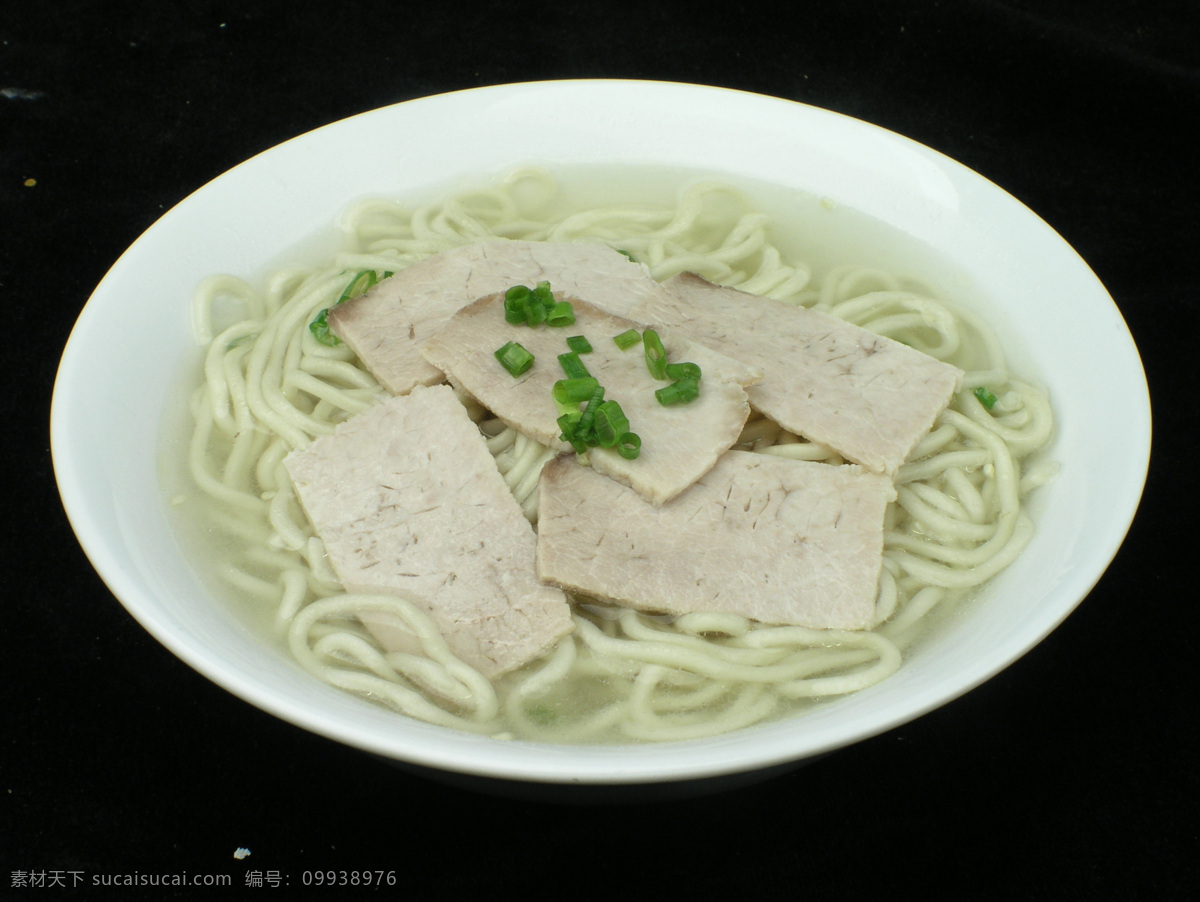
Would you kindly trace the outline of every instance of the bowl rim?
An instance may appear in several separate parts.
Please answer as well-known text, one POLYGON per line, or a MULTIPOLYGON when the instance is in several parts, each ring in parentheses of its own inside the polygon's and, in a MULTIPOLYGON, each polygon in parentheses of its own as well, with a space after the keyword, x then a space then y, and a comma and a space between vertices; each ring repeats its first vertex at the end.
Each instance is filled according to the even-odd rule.
MULTIPOLYGON (((85 304, 66 344, 55 381, 50 418, 52 460, 63 506, 82 548, 108 588, 139 623, 176 656, 214 682, 257 707, 309 731, 378 755, 426 767, 478 776, 548 783, 603 784, 664 782, 715 777, 773 766, 826 753, 893 729, 955 699, 999 673, 1040 642, 1072 612, 1104 574, 1132 524, 1145 483, 1150 455, 1150 406, 1144 371, 1132 338, 1116 306, 1094 274, 1063 239, 1023 204, 982 176, 937 151, 881 127, 801 102, 726 88, 663 81, 620 79, 564 79, 485 86, 415 98, 341 119, 295 137, 251 157, 192 192, 151 225, 114 264, 85 304), (79 467, 76 390, 93 320, 105 315, 105 298, 130 267, 137 267, 142 249, 219 192, 231 179, 243 180, 285 154, 313 154, 312 147, 338 141, 343 130, 440 113, 490 110, 512 103, 562 104, 569 96, 570 102, 610 112, 612 104, 645 102, 689 109, 721 107, 714 117, 739 108, 758 117, 868 136, 930 165, 956 184, 1000 198, 1009 209, 1022 211, 1055 253, 1079 267, 1076 278, 1090 277, 1112 306, 1106 312, 1113 340, 1126 354, 1119 363, 1131 375, 1132 453, 1123 463, 1124 490, 1087 574, 1077 574, 1071 594, 996 656, 973 670, 969 679, 938 682, 922 697, 853 728, 836 730, 802 740, 795 718, 711 738, 649 744, 578 746, 525 741, 502 742, 408 720, 401 742, 377 717, 365 716, 352 723, 248 679, 245 670, 209 655, 164 621, 120 557, 120 536, 105 528, 79 467)), ((313 695, 328 701, 323 689, 313 695)), ((857 694, 869 699, 871 689, 857 694)))

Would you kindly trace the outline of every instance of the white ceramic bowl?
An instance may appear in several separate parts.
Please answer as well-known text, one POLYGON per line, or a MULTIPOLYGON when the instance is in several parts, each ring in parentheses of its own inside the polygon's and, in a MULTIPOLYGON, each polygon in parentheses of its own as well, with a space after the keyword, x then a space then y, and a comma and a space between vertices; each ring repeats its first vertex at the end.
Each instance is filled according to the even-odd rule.
POLYGON ((1082 259, 1038 217, 989 181, 932 150, 877 127, 801 104, 728 90, 654 82, 560 81, 491 87, 414 100, 347 119, 296 138, 238 166, 179 203, 134 243, 98 286, 79 318, 61 361, 52 408, 53 460, 65 509, 86 553, 111 590, 146 629, 183 660, 237 696, 296 725, 400 763, 473 780, 508 780, 543 786, 665 785, 759 774, 825 753, 907 722, 979 685, 1033 647, 1070 613, 1101 576, 1126 534, 1142 492, 1149 457, 1150 415, 1145 380, 1135 346, 1113 301, 1082 259), (627 747, 571 747, 488 740, 409 720, 323 685, 256 638, 210 593, 179 551, 156 476, 162 419, 181 360, 194 352, 187 307, 194 286, 212 272, 253 274, 272 258, 333 222, 350 200, 364 195, 402 195, 533 160, 555 163, 662 164, 748 177, 817 193, 883 221, 931 246, 1001 303, 996 313, 1006 343, 1034 365, 1056 409, 1061 476, 1038 499, 1036 536, 1015 564, 996 579, 966 617, 954 619, 884 683, 794 719, 708 740, 627 747))

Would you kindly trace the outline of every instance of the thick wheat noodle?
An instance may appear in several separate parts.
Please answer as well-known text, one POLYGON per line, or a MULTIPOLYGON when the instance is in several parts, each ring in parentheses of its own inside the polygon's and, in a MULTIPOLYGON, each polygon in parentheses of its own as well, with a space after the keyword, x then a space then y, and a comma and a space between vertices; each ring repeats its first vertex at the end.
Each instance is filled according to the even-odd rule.
POLYGON ((275 492, 268 502, 268 520, 279 538, 279 543, 282 548, 292 551, 298 551, 304 547, 308 538, 305 527, 292 518, 290 508, 292 499, 290 493, 281 490, 275 492))
MULTIPOLYGON (((948 466, 941 472, 947 489, 964 513, 968 522, 982 525, 987 516, 987 505, 977 487, 968 474, 967 469, 961 466, 948 466)), ((983 466, 982 462, 973 466, 983 466)))
POLYGON ((923 497, 913 488, 899 487, 897 502, 923 530, 925 534, 942 541, 956 541, 967 540, 975 542, 981 542, 991 538, 995 531, 993 526, 972 522, 964 509, 954 501, 959 510, 942 509, 930 499, 923 497))
POLYGON ((324 400, 349 414, 359 413, 374 405, 377 399, 373 390, 365 396, 352 390, 341 389, 309 373, 297 368, 288 372, 283 381, 284 388, 306 392, 316 398, 324 400))
MULTIPOLYGON (((306 346, 306 356, 302 364, 304 372, 313 377, 336 383, 341 383, 352 389, 368 389, 372 391, 379 391, 378 382, 369 374, 355 366, 341 355, 337 357, 330 355, 326 356, 319 351, 315 352, 306 346)), ((323 347, 314 341, 316 348, 323 347)))
POLYGON ((282 464, 283 460, 291 449, 281 437, 276 436, 270 442, 254 468, 254 474, 260 487, 265 491, 274 491, 284 488, 291 488, 291 482, 282 464))
POLYGON ((254 337, 262 327, 259 320, 246 320, 228 328, 212 341, 205 356, 204 373, 208 387, 214 425, 224 433, 230 436, 249 421, 249 413, 245 405, 245 385, 238 359, 250 350, 250 345, 246 340, 254 337))
POLYGON ((988 459, 987 449, 973 448, 956 451, 947 451, 930 458, 903 464, 895 479, 897 485, 931 479, 940 475, 947 475, 952 471, 961 471, 965 469, 976 469, 986 464, 988 459))
POLYGON ((632 641, 660 641, 681 650, 706 655, 714 660, 755 667, 776 663, 786 654, 786 650, 739 645, 735 639, 724 642, 712 642, 692 634, 652 627, 643 619, 630 611, 623 612, 619 619, 624 634, 632 641))
POLYGON ((985 428, 1008 446, 1010 453, 1018 457, 1030 454, 1049 440, 1053 425, 1053 420, 1049 404, 1042 393, 1025 384, 1013 380, 1011 393, 1019 398, 1020 408, 1026 419, 1023 426, 1009 426, 1002 419, 992 416, 972 394, 968 394, 963 406, 968 417, 985 428))
MULTIPOLYGON (((1022 494, 1048 477, 1044 468, 1023 477, 1015 461, 1047 442, 1053 423, 1043 395, 1009 378, 997 340, 978 318, 943 301, 915 294, 893 273, 843 267, 814 287, 808 265, 783 260, 760 213, 737 211, 714 227, 708 199, 729 189, 709 182, 682 191, 676 208, 608 207, 543 221, 515 199, 522 188, 550 196, 554 183, 540 172, 517 172, 498 191, 483 190, 409 213, 391 201, 365 200, 342 215, 343 229, 360 243, 337 256, 329 270, 285 269, 271 276, 261 296, 237 278, 212 278, 199 287, 193 320, 198 336, 211 337, 215 329, 214 296, 244 304, 245 319, 228 325, 207 347, 202 384, 191 404, 196 424, 188 449, 189 469, 212 520, 248 547, 227 577, 239 590, 276 607, 275 621, 299 661, 333 685, 376 698, 412 716, 449 726, 570 741, 611 737, 658 739, 694 737, 748 725, 787 708, 784 700, 849 692, 886 678, 900 665, 900 647, 932 610, 1003 568, 1027 541, 1031 526, 1019 508, 1022 494), (402 599, 345 596, 295 498, 282 460, 287 454, 384 395, 346 348, 320 345, 306 328, 318 311, 332 304, 359 268, 388 272, 456 244, 493 235, 555 240, 603 240, 635 254, 659 277, 687 269, 781 300, 833 310, 870 329, 892 332, 942 357, 959 351, 969 333, 975 366, 963 379, 967 388, 987 384, 1002 400, 989 412, 967 391, 935 426, 897 476, 901 499, 889 511, 875 632, 848 633, 758 625, 732 614, 696 613, 667 622, 627 610, 609 619, 579 608, 575 632, 542 660, 492 685, 452 656, 426 617, 402 599), (428 649, 422 657, 385 653, 349 619, 366 610, 387 610, 414 626, 428 649), (539 721, 568 685, 586 683, 591 674, 606 688, 593 709, 570 712, 551 725, 539 721)), ((502 474, 529 517, 535 520, 537 473, 554 452, 485 416, 479 423, 502 474)), ((824 446, 801 440, 758 416, 746 425, 741 447, 837 465, 842 459, 824 446)))
POLYGON ((841 463, 841 456, 833 455, 827 447, 816 443, 802 442, 782 442, 778 444, 759 449, 763 453, 797 460, 822 461, 833 463, 841 463))
POLYGON ((706 711, 717 705, 728 704, 731 696, 730 687, 716 681, 694 678, 690 681, 681 678, 678 672, 652 665, 639 670, 635 683, 641 683, 643 676, 648 673, 654 674, 641 687, 635 686, 635 693, 641 694, 647 685, 660 686, 670 691, 666 693, 648 693, 641 703, 647 711, 655 714, 670 713, 685 715, 691 720, 703 717, 706 711))
POLYGON ((190 472, 199 489, 206 494, 233 508, 256 513, 261 510, 261 498, 253 494, 230 487, 224 480, 213 475, 210 471, 206 452, 212 435, 214 423, 207 405, 200 405, 200 409, 195 412, 195 427, 189 446, 190 472))
MULTIPOLYGON (((260 295, 244 280, 230 275, 218 274, 203 280, 196 290, 198 294, 209 297, 224 296, 234 298, 243 305, 243 315, 247 321, 261 320, 267 313, 260 295)), ((192 327, 193 333, 201 344, 207 344, 213 340, 212 313, 211 305, 192 305, 192 327)))
MULTIPOLYGON (((628 703, 628 715, 622 723, 622 731, 634 739, 684 740, 709 735, 714 727, 723 733, 749 725, 769 716, 779 700, 759 685, 748 685, 726 692, 735 696, 735 701, 724 706, 715 716, 710 708, 699 708, 684 696, 679 706, 669 704, 676 697, 657 691, 667 672, 663 668, 652 665, 641 670, 635 679, 628 703)), ((713 699, 705 697, 705 701, 712 706, 713 699)))
MULTIPOLYGON (((354 617, 363 612, 376 611, 401 619, 419 642, 426 656, 420 666, 424 679, 429 680, 429 667, 435 665, 441 668, 440 677, 463 689, 454 700, 479 716, 470 718, 484 722, 494 716, 498 703, 492 685, 476 671, 460 661, 452 654, 429 617, 405 600, 389 596, 345 596, 317 601, 299 611, 293 620, 288 632, 289 645, 294 655, 311 670, 324 671, 329 679, 331 668, 327 662, 328 654, 310 645, 310 629, 320 621, 330 618, 354 617)), ((403 699, 403 708, 411 707, 434 715, 440 723, 444 716, 456 723, 464 719, 450 715, 418 694, 395 684, 398 691, 393 700, 403 699)), ((382 691, 376 682, 369 679, 363 682, 348 680, 360 686, 370 686, 376 692, 382 691)), ((396 670, 387 664, 388 676, 396 676, 396 670)), ((337 684, 350 688, 338 673, 337 684)), ((324 648, 328 650, 330 646, 326 635, 324 648)), ((388 682, 377 673, 378 682, 388 682)))
POLYGON ((722 635, 734 637, 744 635, 749 627, 749 621, 739 615, 723 612, 694 612, 680 615, 674 619, 673 626, 677 631, 694 636, 707 635, 722 635))
POLYGON ((575 642, 561 642, 556 647, 543 667, 531 675, 517 683, 514 691, 509 700, 516 702, 523 698, 535 697, 546 693, 566 677, 575 660, 577 652, 575 642))
POLYGON ((306 602, 309 589, 309 577, 304 571, 298 568, 284 569, 280 575, 283 591, 275 623, 285 626, 290 623, 306 602))
POLYGON ((581 641, 594 651, 633 661, 690 671, 718 680, 740 682, 776 683, 806 674, 808 665, 805 661, 784 660, 778 663, 751 665, 722 660, 717 656, 696 652, 662 640, 634 639, 621 639, 608 636, 587 621, 581 621, 577 631, 581 641))

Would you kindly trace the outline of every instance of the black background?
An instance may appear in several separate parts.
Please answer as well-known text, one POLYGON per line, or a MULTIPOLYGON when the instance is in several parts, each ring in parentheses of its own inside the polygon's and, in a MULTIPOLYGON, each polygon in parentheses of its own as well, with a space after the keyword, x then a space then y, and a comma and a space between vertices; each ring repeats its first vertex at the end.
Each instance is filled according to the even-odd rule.
MULTIPOLYGON (((945 891, 969 899, 1181 899, 1200 888, 1200 827, 1197 823, 1195 541, 1197 123, 1200 119, 1200 16, 1196 2, 1041 2, 1018 0, 702 4, 509 2, 485 7, 402 3, 51 2, 6 4, 0 15, 0 283, 4 327, 4 545, 0 818, 0 894, 15 898, 84 895, 83 889, 16 889, 13 872, 230 873, 235 885, 218 894, 295 895, 305 869, 388 869, 398 876, 389 894, 402 899, 491 899, 512 891, 589 898, 861 898, 945 891), (865 119, 943 151, 991 179, 1039 213, 1083 255, 1113 295, 1142 351, 1155 407, 1155 446, 1146 496, 1128 539, 1103 581, 1059 630, 995 680, 920 720, 758 785, 698 798, 618 806, 553 805, 485 796, 418 777, 262 714, 188 669, 138 627, 95 576, 72 536, 56 494, 49 454, 48 411, 57 358, 86 297, 120 253, 163 212, 225 169, 288 138, 348 115, 422 95, 504 82, 571 77, 649 78, 721 85, 789 98, 865 119), (248 870, 280 872, 292 889, 244 886, 248 870)), ((123 898, 185 898, 188 892, 133 888, 123 898)))

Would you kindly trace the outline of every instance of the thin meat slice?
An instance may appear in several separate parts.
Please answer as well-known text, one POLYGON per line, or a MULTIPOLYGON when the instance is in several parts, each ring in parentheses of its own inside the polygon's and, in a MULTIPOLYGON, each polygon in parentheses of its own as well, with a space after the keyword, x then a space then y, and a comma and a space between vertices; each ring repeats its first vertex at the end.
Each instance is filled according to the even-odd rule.
MULTIPOLYGON (((574 627, 563 592, 539 583, 535 573, 536 536, 495 465, 483 438, 449 385, 419 388, 406 396, 389 399, 352 418, 284 460, 302 505, 324 544, 329 561, 347 592, 393 594, 408 598, 431 616, 453 652, 489 678, 517 668, 540 655, 574 627)), ((401 627, 363 620, 393 650, 411 651, 406 633, 401 627)))
POLYGON ((751 405, 787 429, 809 439, 829 445, 847 459, 879 473, 893 474, 927 432, 961 386, 962 371, 905 345, 826 314, 713 284, 694 274, 685 273, 668 280, 634 307, 631 316, 649 323, 659 323, 763 370, 765 379, 748 389, 751 405))
POLYGON ((651 503, 659 504, 678 494, 710 468, 720 455, 737 441, 750 411, 744 386, 762 377, 758 371, 677 335, 661 335, 669 361, 698 363, 702 372, 699 397, 686 405, 662 406, 653 393, 670 383, 653 377, 648 370, 642 343, 621 351, 612 337, 640 325, 571 297, 576 322, 565 328, 506 323, 503 294, 482 298, 457 313, 449 324, 423 346, 423 354, 453 382, 507 424, 547 446, 564 450, 571 446, 560 440, 559 409, 553 397, 553 384, 566 377, 557 356, 567 352, 566 337, 576 335, 586 336, 594 350, 579 357, 605 391, 604 399, 617 401, 642 444, 639 457, 627 461, 615 449, 593 448, 587 453, 594 469, 632 488, 651 503), (511 340, 519 343, 535 356, 533 367, 516 379, 500 365, 493 353, 511 340))
POLYGON ((732 612, 761 622, 817 628, 863 629, 872 626, 882 559, 884 509, 896 495, 890 479, 852 465, 833 466, 731 449, 692 488, 661 507, 654 508, 627 489, 562 456, 545 465, 539 482, 538 575, 546 582, 622 606, 653 612, 732 612))
POLYGON ((589 298, 595 304, 613 312, 622 314, 656 285, 646 268, 607 246, 594 243, 542 242, 500 239, 454 248, 414 263, 380 282, 365 294, 331 309, 327 319, 333 332, 352 349, 366 368, 393 394, 403 394, 420 384, 430 385, 443 381, 443 374, 420 354, 419 346, 438 331, 458 309, 483 296, 504 291, 518 283, 532 288, 540 281, 549 281, 554 290, 589 298))

